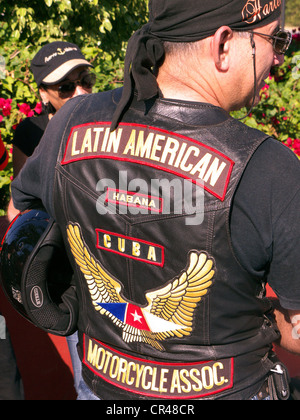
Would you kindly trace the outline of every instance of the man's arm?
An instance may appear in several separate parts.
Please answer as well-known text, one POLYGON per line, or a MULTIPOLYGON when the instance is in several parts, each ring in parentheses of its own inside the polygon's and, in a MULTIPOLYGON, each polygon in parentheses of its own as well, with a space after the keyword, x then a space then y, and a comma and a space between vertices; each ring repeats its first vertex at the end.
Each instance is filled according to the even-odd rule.
POLYGON ((295 354, 300 355, 300 310, 287 310, 281 307, 278 299, 272 300, 274 308, 275 308, 274 313, 278 327, 280 331, 281 335, 281 339, 277 344, 281 346, 284 349, 295 354))

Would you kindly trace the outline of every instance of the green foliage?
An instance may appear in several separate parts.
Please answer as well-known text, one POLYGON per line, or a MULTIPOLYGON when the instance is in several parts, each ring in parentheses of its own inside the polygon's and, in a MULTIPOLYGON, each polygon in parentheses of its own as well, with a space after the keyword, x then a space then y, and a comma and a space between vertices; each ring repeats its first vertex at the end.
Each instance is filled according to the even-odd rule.
MULTIPOLYGON (((261 92, 261 101, 258 106, 253 109, 252 114, 247 118, 243 122, 249 126, 264 132, 284 143, 292 149, 300 158, 300 41, 300 34, 295 33, 292 46, 288 54, 286 55, 284 64, 280 67, 273 68, 264 88, 261 92)), ((233 113, 233 117, 240 118, 247 114, 247 110, 245 109, 233 113)))
POLYGON ((130 37, 131 33, 140 26, 145 18, 147 10, 146 1, 140 0, 118 1, 112 0, 11 0, 1 3, 4 25, 7 32, 7 40, 12 36, 17 41, 25 41, 34 45, 46 43, 56 39, 63 39, 78 44, 81 48, 85 45, 91 46, 95 44, 107 51, 113 51, 117 54, 124 41, 130 37))
MULTIPOLYGON (((3 17, 0 27, 0 53, 6 60, 8 71, 18 72, 16 76, 7 80, 5 88, 21 96, 21 91, 29 81, 31 88, 33 80, 28 69, 31 60, 38 50, 47 43, 57 40, 62 40, 74 43, 80 47, 87 58, 94 64, 96 73, 99 77, 99 87, 103 90, 114 88, 122 79, 122 64, 126 49, 126 43, 132 33, 142 25, 146 19, 147 11, 147 0, 117 1, 113 0, 11 0, 0 3, 0 13, 3 17), (16 79, 21 79, 25 82, 23 86, 19 84, 15 85, 16 79)), ((23 97, 32 98, 32 90, 29 86, 25 91, 23 97)))
POLYGON ((293 27, 298 28, 300 25, 300 4, 299 0, 286 0, 286 25, 290 27, 293 27))

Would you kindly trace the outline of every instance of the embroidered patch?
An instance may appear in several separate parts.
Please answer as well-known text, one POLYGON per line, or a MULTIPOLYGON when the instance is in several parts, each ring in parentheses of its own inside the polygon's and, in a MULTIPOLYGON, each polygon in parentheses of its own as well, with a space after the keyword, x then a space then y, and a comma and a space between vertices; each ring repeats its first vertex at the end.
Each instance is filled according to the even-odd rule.
POLYGON ((119 124, 119 128, 111 133, 109 122, 98 122, 73 127, 70 134, 63 159, 61 164, 66 165, 77 161, 89 159, 110 159, 124 161, 152 167, 156 169, 175 174, 177 176, 191 181, 203 188, 216 197, 223 201, 225 197, 234 163, 231 159, 217 150, 203 144, 196 140, 174 133, 148 126, 124 123, 119 124))
POLYGON ((112 276, 91 254, 82 237, 80 227, 76 224, 69 224, 67 231, 69 243, 74 257, 87 282, 95 310, 107 317, 122 330, 122 338, 126 343, 137 342, 145 343, 160 351, 165 351, 161 343, 170 338, 182 338, 192 334, 193 328, 194 313, 198 305, 207 294, 212 286, 215 273, 214 260, 204 252, 190 251, 187 268, 174 279, 168 282, 158 289, 149 291, 145 296, 149 306, 142 307, 125 299, 122 294, 122 285, 120 281, 112 276))
POLYGON ((133 259, 150 264, 161 266, 165 265, 164 264, 164 247, 159 245, 148 242, 140 239, 129 237, 115 233, 99 229, 96 229, 97 237, 97 248, 110 252, 112 252, 128 258, 133 259))
POLYGON ((120 352, 96 340, 84 335, 84 358, 83 363, 95 374, 111 384, 124 390, 149 397, 163 398, 168 399, 185 399, 202 398, 223 392, 233 387, 234 365, 234 359, 228 359, 216 361, 184 363, 174 363, 153 361, 137 358, 120 352))
POLYGON ((105 201, 108 202, 128 207, 133 207, 141 209, 145 209, 145 210, 158 213, 162 213, 163 209, 163 199, 159 197, 142 194, 134 192, 125 191, 108 188, 105 201))

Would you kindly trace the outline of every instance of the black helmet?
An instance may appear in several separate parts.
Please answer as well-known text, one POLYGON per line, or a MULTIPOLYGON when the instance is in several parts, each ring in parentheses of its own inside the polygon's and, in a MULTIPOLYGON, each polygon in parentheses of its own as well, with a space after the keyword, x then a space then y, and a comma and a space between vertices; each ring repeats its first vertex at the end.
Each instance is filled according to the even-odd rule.
POLYGON ((38 327, 50 333, 61 336, 72 335, 77 329, 78 305, 75 288, 72 284, 73 272, 66 253, 60 229, 53 219, 43 210, 30 210, 19 215, 10 226, 3 240, 0 258, 0 275, 3 288, 10 302, 19 313, 38 327))

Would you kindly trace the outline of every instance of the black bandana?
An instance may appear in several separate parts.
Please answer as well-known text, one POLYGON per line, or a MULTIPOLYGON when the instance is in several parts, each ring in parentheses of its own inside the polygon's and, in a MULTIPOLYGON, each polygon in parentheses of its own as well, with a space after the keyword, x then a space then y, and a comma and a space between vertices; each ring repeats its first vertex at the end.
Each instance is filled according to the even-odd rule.
POLYGON ((149 0, 149 7, 150 14, 148 24, 135 33, 129 41, 125 62, 124 87, 122 97, 112 121, 111 131, 115 129, 123 113, 130 103, 134 88, 137 90, 140 101, 152 98, 158 94, 158 86, 154 75, 151 70, 164 56, 163 41, 176 42, 195 42, 214 35, 221 26, 228 26, 234 30, 244 31, 267 25, 280 17, 281 11, 281 0, 149 0))

